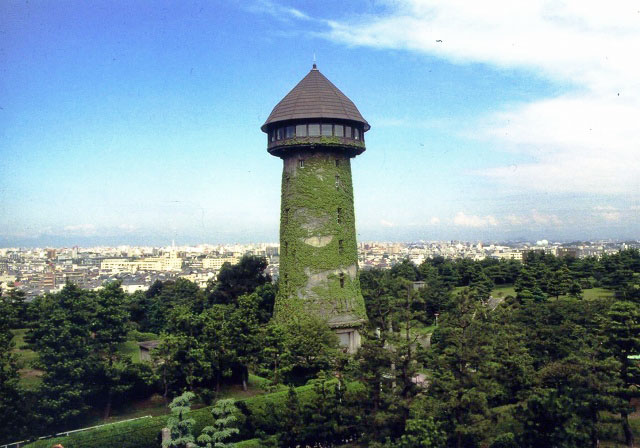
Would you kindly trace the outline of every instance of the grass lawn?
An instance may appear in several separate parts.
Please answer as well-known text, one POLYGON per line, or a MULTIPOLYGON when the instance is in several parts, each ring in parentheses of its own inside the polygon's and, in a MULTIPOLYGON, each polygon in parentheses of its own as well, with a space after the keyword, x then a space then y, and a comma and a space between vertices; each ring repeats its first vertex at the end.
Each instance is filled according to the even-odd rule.
MULTIPOLYGON (((583 299, 587 300, 591 300, 599 298, 612 297, 614 293, 613 291, 603 288, 592 288, 583 290, 583 299)), ((562 297, 569 297, 567 296, 559 296, 562 297)))
POLYGON ((35 389, 40 384, 43 371, 33 368, 33 362, 38 359, 38 354, 34 351, 27 348, 24 340, 27 330, 28 329, 16 329, 11 331, 13 334, 13 341, 15 345, 13 352, 18 355, 19 362, 21 367, 19 371, 21 385, 27 389, 35 389))
MULTIPOLYGON (((590 300, 605 297, 613 297, 614 292, 608 289, 602 288, 592 288, 583 290, 583 299, 590 300)), ((491 293, 493 297, 498 298, 502 298, 506 297, 510 295, 515 297, 517 293, 515 291, 514 285, 499 285, 494 288, 491 293)), ((463 290, 466 287, 455 287, 453 290, 454 295, 463 290)), ((569 297, 567 296, 559 296, 562 297, 569 297)), ((555 297, 551 297, 552 299, 555 297)))
POLYGON ((496 298, 501 298, 509 296, 515 296, 516 294, 515 289, 513 285, 499 285, 501 286, 496 286, 492 291, 491 295, 496 298))
MULTIPOLYGON (((117 407, 112 410, 112 414, 106 421, 102 417, 102 409, 97 409, 93 410, 89 419, 83 425, 88 426, 99 425, 105 423, 111 423, 150 415, 155 416, 165 415, 170 413, 169 409, 165 404, 162 396, 157 393, 146 399, 133 401, 117 407)), ((239 400, 267 393, 261 385, 269 382, 269 380, 250 373, 247 391, 243 391, 241 385, 222 385, 218 399, 233 398, 239 400)), ((197 402, 192 405, 192 409, 198 409, 206 405, 201 402, 197 402)), ((277 390, 287 390, 287 388, 281 385, 277 390)))
POLYGON ((416 323, 418 324, 411 329, 413 333, 425 336, 431 333, 435 330, 436 326, 436 325, 425 326, 420 323, 416 323))
POLYGON ((119 354, 123 357, 129 357, 133 363, 137 363, 141 362, 140 359, 140 352, 138 342, 134 341, 127 341, 122 343, 121 343, 118 349, 119 354))

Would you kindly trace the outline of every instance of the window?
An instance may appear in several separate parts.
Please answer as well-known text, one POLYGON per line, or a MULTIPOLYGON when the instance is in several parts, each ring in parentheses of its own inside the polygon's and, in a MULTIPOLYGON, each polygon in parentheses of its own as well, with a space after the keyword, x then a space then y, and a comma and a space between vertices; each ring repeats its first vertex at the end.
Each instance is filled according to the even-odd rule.
POLYGON ((331 136, 332 134, 332 125, 330 124, 322 124, 321 127, 321 132, 323 136, 331 136))
POLYGON ((338 137, 343 137, 344 135, 344 126, 342 125, 335 125, 334 128, 334 135, 338 137))
POLYGON ((271 132, 271 140, 272 142, 275 141, 276 137, 276 132, 277 131, 273 130, 271 132))
POLYGON ((340 224, 342 223, 342 208, 337 208, 337 223, 340 224))
POLYGON ((341 256, 344 252, 344 245, 343 240, 339 240, 339 245, 338 250, 339 248, 339 253, 341 256))
POLYGON ((353 129, 354 133, 354 138, 355 140, 359 140, 360 138, 360 130, 358 128, 355 128, 353 129))
POLYGON ((320 136, 320 124, 309 124, 308 127, 308 135, 312 137, 319 136, 320 136))
POLYGON ((338 189, 339 189, 340 185, 340 177, 339 175, 335 175, 335 188, 338 189))
POLYGON ((304 168, 304 159, 300 159, 299 162, 299 168, 304 168))
POLYGON ((284 284, 284 288, 287 289, 288 285, 288 275, 285 273, 283 277, 284 284))
POLYGON ((352 135, 352 128, 349 126, 345 126, 345 137, 348 138, 353 138, 352 135))
POLYGON ((289 188, 290 183, 290 179, 289 175, 286 175, 285 178, 285 189, 288 190, 289 188))
POLYGON ((339 159, 335 159, 335 166, 338 167, 340 166, 340 161, 339 159))
POLYGON ((344 273, 340 273, 339 275, 340 287, 343 288, 344 288, 345 279, 344 278, 344 273))
POLYGON ((276 138, 277 140, 281 140, 283 137, 283 130, 282 128, 278 128, 276 132, 276 138))
POLYGON ((288 224, 289 216, 289 208, 286 208, 284 211, 283 220, 283 224, 286 225, 288 224))
POLYGON ((297 137, 306 137, 307 135, 307 128, 306 124, 301 124, 303 125, 297 125, 295 131, 297 137))
POLYGON ((293 126, 288 126, 286 127, 285 128, 285 138, 293 138, 295 135, 295 127, 293 126))

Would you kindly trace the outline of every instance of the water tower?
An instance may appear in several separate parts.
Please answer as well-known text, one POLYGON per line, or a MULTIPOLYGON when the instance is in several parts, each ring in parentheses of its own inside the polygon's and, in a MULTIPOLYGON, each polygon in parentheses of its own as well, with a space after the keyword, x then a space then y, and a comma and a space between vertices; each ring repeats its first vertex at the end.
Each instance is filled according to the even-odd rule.
POLYGON ((299 314, 312 314, 323 318, 338 334, 342 345, 353 353, 360 345, 360 335, 358 331, 367 318, 359 281, 351 164, 351 159, 365 151, 364 133, 371 128, 353 103, 318 70, 315 63, 312 70, 277 104, 261 128, 268 136, 268 153, 283 159, 281 196, 280 245, 280 287, 275 306, 275 318, 282 321, 299 314))

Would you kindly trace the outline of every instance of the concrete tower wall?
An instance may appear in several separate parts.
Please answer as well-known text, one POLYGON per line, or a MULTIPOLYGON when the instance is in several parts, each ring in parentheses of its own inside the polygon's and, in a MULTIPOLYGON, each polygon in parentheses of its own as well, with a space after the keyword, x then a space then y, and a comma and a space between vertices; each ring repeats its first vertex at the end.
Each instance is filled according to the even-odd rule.
POLYGON ((276 301, 275 316, 280 320, 302 312, 324 317, 333 328, 356 328, 367 319, 358 276, 357 252, 353 192, 350 159, 347 155, 321 148, 300 150, 283 158, 280 236, 280 291, 276 301))

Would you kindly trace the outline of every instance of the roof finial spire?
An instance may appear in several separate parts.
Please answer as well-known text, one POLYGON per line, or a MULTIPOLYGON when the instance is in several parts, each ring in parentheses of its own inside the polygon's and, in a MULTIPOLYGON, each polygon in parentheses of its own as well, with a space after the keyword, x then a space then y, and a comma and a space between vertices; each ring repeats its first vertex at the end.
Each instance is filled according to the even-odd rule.
POLYGON ((316 60, 316 55, 314 50, 313 55, 313 67, 311 68, 316 69, 317 69, 316 60))

